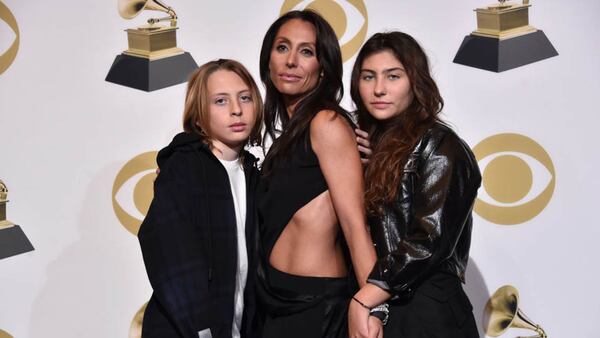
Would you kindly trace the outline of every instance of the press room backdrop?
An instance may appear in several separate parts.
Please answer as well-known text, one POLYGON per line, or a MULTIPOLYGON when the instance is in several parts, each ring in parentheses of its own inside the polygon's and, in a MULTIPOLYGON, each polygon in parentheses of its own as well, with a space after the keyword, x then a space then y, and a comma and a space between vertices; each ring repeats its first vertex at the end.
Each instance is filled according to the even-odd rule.
MULTIPOLYGON (((253 1, 233 0, 209 1, 165 0, 179 14, 178 46, 191 53, 198 64, 217 58, 234 58, 247 65, 257 79, 260 42, 269 24, 288 8, 316 7, 333 23, 344 49, 346 86, 357 48, 372 33, 395 29, 405 31, 419 40, 430 56, 433 73, 445 99, 444 117, 475 150, 485 179, 476 207, 471 255, 466 286, 483 336, 485 304, 500 287, 511 284, 519 293, 519 308, 552 337, 599 337, 600 299, 598 289, 600 249, 598 211, 599 174, 598 133, 599 56, 600 3, 594 0, 564 1, 531 1, 530 24, 543 30, 560 55, 498 74, 452 63, 463 38, 476 28, 475 8, 488 5, 493 0, 427 1, 346 1, 338 0, 296 1, 286 0, 253 1)), ((115 57, 127 48, 125 28, 133 28, 165 13, 147 12, 130 21, 120 18, 115 1, 44 1, 0 0, 0 177, 9 188, 8 219, 21 226, 36 250, 0 260, 0 337, 135 337, 135 316, 151 295, 135 233, 151 198, 155 151, 166 145, 180 128, 185 89, 183 84, 147 93, 104 81, 115 57)), ((510 328, 502 337, 513 337, 534 332, 510 328)), ((352 107, 346 94, 344 107, 352 107)))

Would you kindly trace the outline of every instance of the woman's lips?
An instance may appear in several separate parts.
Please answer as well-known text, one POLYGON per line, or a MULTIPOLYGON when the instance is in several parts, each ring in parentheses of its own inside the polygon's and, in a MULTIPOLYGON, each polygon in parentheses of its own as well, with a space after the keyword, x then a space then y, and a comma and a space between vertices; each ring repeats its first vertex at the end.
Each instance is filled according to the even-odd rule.
POLYGON ((292 74, 287 73, 283 73, 278 76, 284 81, 287 82, 296 82, 300 80, 301 78, 300 76, 292 74))

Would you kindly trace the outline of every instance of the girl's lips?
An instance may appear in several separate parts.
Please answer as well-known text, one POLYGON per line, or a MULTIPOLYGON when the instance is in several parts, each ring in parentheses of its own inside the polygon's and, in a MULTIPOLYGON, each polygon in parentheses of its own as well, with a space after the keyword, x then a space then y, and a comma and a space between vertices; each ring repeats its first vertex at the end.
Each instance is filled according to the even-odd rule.
POLYGON ((390 106, 391 104, 390 102, 376 101, 374 102, 370 102, 370 105, 376 108, 377 109, 384 109, 390 106))

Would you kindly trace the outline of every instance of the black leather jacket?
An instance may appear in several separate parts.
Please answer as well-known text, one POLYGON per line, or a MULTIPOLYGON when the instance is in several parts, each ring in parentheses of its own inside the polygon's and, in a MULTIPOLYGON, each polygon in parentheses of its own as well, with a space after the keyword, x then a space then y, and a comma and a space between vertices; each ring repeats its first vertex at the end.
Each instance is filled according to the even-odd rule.
POLYGON ((368 220, 378 259, 367 281, 397 296, 410 294, 414 288, 437 272, 443 271, 455 274, 464 282, 464 274, 469 256, 472 225, 472 208, 481 181, 481 177, 477 162, 470 148, 447 126, 436 123, 424 134, 407 161, 397 196, 394 202, 384 206, 384 213, 380 216, 371 216, 368 220))

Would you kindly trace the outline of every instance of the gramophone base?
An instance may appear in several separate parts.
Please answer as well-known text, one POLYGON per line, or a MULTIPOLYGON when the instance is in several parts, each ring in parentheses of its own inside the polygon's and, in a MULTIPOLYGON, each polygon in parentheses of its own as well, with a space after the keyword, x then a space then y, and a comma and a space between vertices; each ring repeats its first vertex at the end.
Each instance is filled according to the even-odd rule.
POLYGON ((185 53, 155 60, 150 60, 145 58, 137 57, 125 54, 121 54, 116 57, 105 80, 117 84, 149 92, 182 83, 187 81, 189 76, 198 66, 190 54, 186 51, 185 53))
POLYGON ((6 258, 34 250, 34 248, 22 230, 18 225, 14 225, 14 226, 0 230, 0 259, 6 258))
POLYGON ((542 30, 538 30, 532 33, 503 40, 493 38, 471 35, 465 37, 453 61, 455 63, 495 72, 501 72, 529 64, 558 55, 558 54, 542 30))

